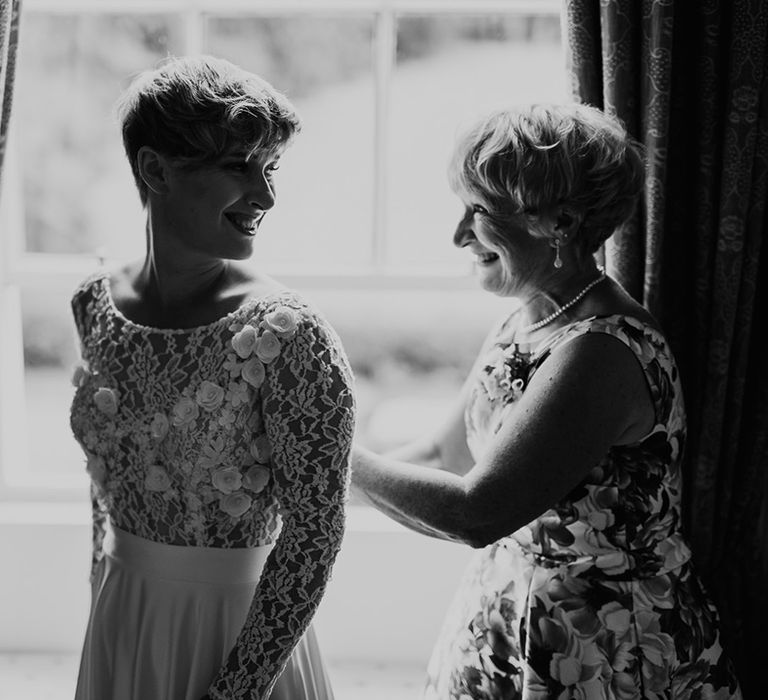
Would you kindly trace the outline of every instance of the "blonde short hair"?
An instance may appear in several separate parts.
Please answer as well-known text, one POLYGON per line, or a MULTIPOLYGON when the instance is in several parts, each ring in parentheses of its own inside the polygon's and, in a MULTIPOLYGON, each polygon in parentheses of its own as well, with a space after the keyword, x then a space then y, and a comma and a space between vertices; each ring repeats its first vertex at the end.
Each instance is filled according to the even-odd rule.
POLYGON ((143 205, 147 202, 147 189, 138 171, 137 154, 141 146, 148 146, 173 159, 181 166, 193 168, 209 164, 236 147, 249 152, 265 149, 277 151, 286 145, 300 129, 300 120, 289 100, 265 80, 225 60, 209 56, 168 58, 156 69, 143 72, 136 77, 118 101, 117 112, 122 130, 123 143, 143 205))
POLYGON ((505 218, 522 214, 532 221, 557 206, 562 206, 583 216, 577 240, 591 254, 632 215, 644 183, 644 165, 642 147, 631 138, 618 120, 593 107, 574 103, 558 105, 535 104, 524 108, 494 112, 473 126, 455 147, 449 168, 449 178, 454 191, 478 196, 502 229, 505 218))

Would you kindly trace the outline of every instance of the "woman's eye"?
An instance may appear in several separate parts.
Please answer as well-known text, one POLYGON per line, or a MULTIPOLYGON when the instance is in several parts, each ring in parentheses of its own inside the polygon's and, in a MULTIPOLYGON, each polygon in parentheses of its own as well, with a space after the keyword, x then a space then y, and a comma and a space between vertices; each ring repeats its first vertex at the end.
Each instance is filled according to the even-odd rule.
POLYGON ((484 215, 488 214, 488 210, 484 207, 481 205, 476 204, 472 206, 472 210, 473 214, 477 214, 484 215))
POLYGON ((273 173, 280 169, 278 168, 280 167, 278 163, 271 163, 273 164, 269 164, 266 169, 268 173, 273 173))

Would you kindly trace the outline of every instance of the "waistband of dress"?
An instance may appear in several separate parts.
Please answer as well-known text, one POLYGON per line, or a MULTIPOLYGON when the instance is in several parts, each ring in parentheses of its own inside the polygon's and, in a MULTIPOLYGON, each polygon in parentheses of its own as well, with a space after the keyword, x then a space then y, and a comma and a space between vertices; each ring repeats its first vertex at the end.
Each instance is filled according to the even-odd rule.
POLYGON ((153 577, 203 583, 254 583, 258 581, 272 545, 267 545, 250 548, 221 548, 179 545, 173 545, 152 541, 127 532, 107 523, 103 546, 104 554, 124 566, 153 577))
POLYGON ((516 550, 532 563, 543 568, 564 570, 568 575, 589 578, 603 578, 616 581, 653 578, 677 570, 691 559, 691 551, 682 535, 674 534, 656 543, 655 546, 642 549, 597 551, 593 553, 576 554, 566 553, 558 557, 536 552, 519 542, 513 537, 505 537, 497 543, 506 549, 516 550))

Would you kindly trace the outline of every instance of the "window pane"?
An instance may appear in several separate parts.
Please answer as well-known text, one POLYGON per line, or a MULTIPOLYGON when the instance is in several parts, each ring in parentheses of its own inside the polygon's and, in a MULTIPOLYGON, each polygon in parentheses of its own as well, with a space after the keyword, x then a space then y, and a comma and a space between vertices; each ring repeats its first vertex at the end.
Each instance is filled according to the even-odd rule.
POLYGON ((71 370, 77 358, 76 342, 69 301, 74 285, 54 283, 43 279, 36 284, 25 285, 22 291, 22 327, 24 348, 25 380, 26 445, 30 477, 50 476, 50 483, 60 483, 63 477, 73 477, 73 484, 87 484, 83 454, 69 428, 69 410, 74 391, 71 381, 71 370))
POLYGON ((207 51, 228 59, 266 79, 291 99, 303 119, 302 131, 286 152, 276 175, 277 203, 260 230, 255 259, 263 257, 272 262, 311 266, 313 272, 322 272, 323 265, 336 268, 366 261, 370 255, 373 198, 374 88, 371 52, 373 29, 373 18, 348 17, 342 18, 311 15, 291 18, 211 18, 207 28, 207 51))
POLYGON ((24 18, 14 105, 23 180, 26 246, 29 252, 90 253, 100 250, 106 255, 123 258, 144 252, 144 226, 142 212, 129 167, 122 150, 120 135, 113 113, 114 102, 133 74, 154 64, 169 52, 179 51, 178 24, 166 16, 77 15, 27 13, 24 18))
POLYGON ((494 108, 535 101, 563 101, 567 92, 558 16, 441 15, 400 17, 397 32, 397 60, 393 78, 388 170, 389 175, 388 240, 390 261, 396 265, 427 265, 464 271, 470 265, 465 255, 453 248, 451 238, 458 219, 460 204, 447 185, 446 169, 455 140, 463 128, 494 108))

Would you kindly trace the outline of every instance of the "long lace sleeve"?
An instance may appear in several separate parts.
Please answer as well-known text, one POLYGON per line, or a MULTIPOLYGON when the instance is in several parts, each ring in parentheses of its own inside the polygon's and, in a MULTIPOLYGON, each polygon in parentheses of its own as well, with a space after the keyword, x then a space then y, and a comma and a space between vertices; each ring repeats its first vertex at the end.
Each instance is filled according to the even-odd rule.
POLYGON ((314 315, 304 313, 294 337, 287 341, 278 358, 268 366, 266 379, 262 389, 263 418, 272 451, 272 463, 283 524, 279 537, 268 558, 243 629, 226 663, 209 690, 210 696, 221 700, 261 700, 267 697, 295 646, 307 628, 321 600, 343 537, 345 504, 349 486, 349 455, 354 428, 354 398, 351 373, 342 348, 334 332, 314 315))
MULTIPOLYGON (((74 324, 75 344, 79 359, 72 378, 73 383, 77 388, 82 380, 82 373, 88 365, 88 353, 86 340, 88 333, 90 315, 87 308, 87 302, 89 295, 90 277, 75 292, 71 300, 72 319, 74 324)), ((90 574, 90 580, 93 581, 96 567, 103 557, 103 542, 105 534, 107 514, 98 492, 96 484, 92 481, 90 485, 90 496, 92 519, 92 550, 90 574)))
POLYGON ((106 530, 106 523, 107 515, 105 510, 99 500, 96 491, 96 486, 92 483, 91 488, 92 524, 92 550, 90 580, 93 581, 96 567, 103 557, 103 542, 106 530))

